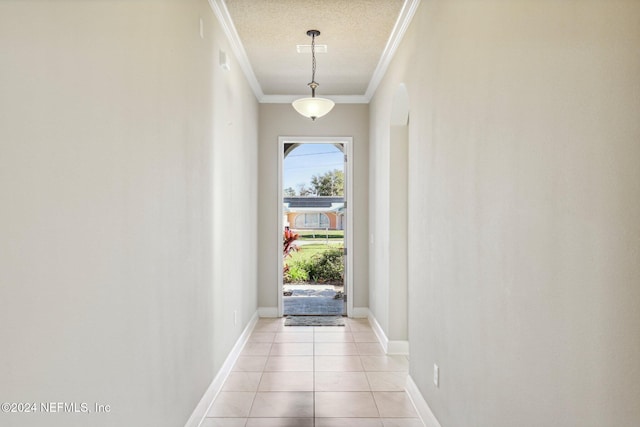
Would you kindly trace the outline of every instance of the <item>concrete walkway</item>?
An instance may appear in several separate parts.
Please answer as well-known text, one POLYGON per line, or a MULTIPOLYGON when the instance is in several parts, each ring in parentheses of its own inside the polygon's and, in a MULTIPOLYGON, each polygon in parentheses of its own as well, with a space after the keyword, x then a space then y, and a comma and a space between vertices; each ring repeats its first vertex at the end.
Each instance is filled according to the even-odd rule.
POLYGON ((334 299, 335 296, 338 291, 343 291, 343 286, 299 284, 287 284, 283 286, 284 291, 292 291, 292 296, 283 296, 283 301, 284 315, 341 315, 346 313, 343 299, 334 299))

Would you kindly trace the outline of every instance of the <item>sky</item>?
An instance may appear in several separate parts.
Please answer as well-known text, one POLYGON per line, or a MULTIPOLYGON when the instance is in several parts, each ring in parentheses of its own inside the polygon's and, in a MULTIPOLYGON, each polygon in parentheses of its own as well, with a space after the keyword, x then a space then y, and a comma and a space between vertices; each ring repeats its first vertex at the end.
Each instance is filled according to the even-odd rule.
POLYGON ((284 159, 283 166, 283 189, 291 187, 298 191, 297 185, 303 183, 309 188, 312 175, 322 174, 328 171, 336 169, 343 170, 344 166, 344 156, 342 152, 332 144, 304 143, 297 147, 284 159))

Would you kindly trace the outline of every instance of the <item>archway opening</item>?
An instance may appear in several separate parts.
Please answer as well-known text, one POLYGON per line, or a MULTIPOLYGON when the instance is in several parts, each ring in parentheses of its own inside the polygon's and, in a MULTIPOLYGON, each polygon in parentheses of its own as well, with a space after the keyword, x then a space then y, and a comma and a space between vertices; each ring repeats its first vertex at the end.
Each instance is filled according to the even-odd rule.
POLYGON ((405 85, 401 83, 396 92, 392 105, 390 125, 390 141, 389 162, 390 168, 389 181, 389 255, 389 353, 408 353, 408 240, 409 236, 408 221, 408 186, 409 132, 409 95, 405 85))

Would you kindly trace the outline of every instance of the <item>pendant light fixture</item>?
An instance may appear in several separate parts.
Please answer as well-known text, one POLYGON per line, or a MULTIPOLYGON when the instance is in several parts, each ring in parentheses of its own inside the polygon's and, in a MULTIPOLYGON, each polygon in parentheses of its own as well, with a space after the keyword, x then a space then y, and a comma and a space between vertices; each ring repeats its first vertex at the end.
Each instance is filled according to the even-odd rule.
POLYGON ((331 111, 335 104, 330 99, 315 97, 315 91, 319 84, 315 80, 316 65, 315 50, 315 37, 320 36, 320 31, 316 30, 309 30, 306 34, 312 38, 311 48, 312 56, 312 81, 307 85, 311 88, 312 96, 308 98, 303 98, 295 100, 292 105, 298 113, 315 121, 316 118, 324 116, 331 111))

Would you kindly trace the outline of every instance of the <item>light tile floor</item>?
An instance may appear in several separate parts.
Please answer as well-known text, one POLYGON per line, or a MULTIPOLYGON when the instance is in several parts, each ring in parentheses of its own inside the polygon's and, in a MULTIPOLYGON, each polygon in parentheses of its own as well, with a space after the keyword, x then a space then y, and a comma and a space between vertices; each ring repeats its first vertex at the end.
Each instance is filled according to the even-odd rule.
POLYGON ((408 373, 408 359, 403 356, 386 356, 366 319, 346 319, 346 327, 284 327, 284 319, 260 319, 223 387, 210 409, 202 427, 423 427, 404 387, 408 373))

